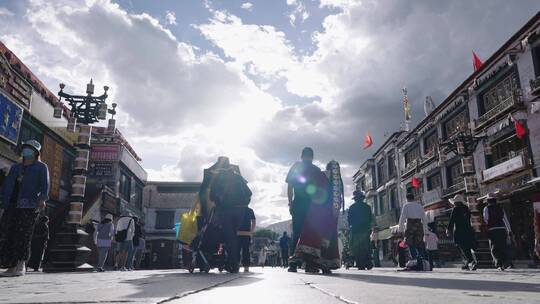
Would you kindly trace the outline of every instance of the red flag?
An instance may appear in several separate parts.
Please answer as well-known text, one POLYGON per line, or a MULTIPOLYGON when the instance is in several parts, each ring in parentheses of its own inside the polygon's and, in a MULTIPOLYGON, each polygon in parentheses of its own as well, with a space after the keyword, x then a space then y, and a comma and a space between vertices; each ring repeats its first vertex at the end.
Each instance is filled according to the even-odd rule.
POLYGON ((519 139, 523 139, 526 135, 526 130, 524 126, 522 125, 520 121, 515 119, 510 113, 509 116, 509 117, 514 124, 516 135, 519 139))
POLYGON ((373 145, 373 140, 371 136, 369 131, 368 131, 365 137, 364 141, 364 145, 363 149, 366 149, 373 145))
POLYGON ((473 50, 472 54, 473 56, 473 68, 475 72, 479 70, 482 67, 483 63, 480 59, 473 50))
POLYGON ((411 182, 413 188, 420 188, 421 186, 421 181, 419 179, 414 176, 413 175, 411 182))

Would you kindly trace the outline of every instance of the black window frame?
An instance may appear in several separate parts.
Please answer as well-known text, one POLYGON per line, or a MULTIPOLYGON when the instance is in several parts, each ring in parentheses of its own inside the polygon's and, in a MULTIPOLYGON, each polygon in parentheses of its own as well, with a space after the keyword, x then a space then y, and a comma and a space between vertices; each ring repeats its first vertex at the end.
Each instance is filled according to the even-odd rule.
POLYGON ((119 188, 119 194, 121 198, 128 202, 130 202, 131 198, 131 177, 126 173, 122 171, 120 172, 119 183, 120 181, 119 188))
POLYGON ((437 188, 442 188, 442 177, 440 172, 436 172, 427 176, 427 191, 429 191, 433 190, 437 188), (436 186, 433 185, 433 182, 435 178, 438 178, 438 183, 440 183, 436 186))
POLYGON ((155 230, 156 229, 172 229, 174 228, 175 220, 174 221, 175 215, 175 211, 173 210, 156 210, 155 230))

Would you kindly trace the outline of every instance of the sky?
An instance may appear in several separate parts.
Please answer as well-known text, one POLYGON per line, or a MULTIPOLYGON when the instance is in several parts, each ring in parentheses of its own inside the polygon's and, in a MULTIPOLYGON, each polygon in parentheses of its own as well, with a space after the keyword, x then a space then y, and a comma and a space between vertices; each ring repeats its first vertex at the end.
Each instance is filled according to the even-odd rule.
POLYGON ((316 164, 323 168, 331 159, 341 163, 347 198, 351 196, 352 177, 361 164, 390 133, 399 129, 403 120, 402 87, 407 86, 414 124, 423 118, 423 101, 429 94, 437 105, 472 72, 471 54, 473 50, 483 59, 487 58, 540 9, 540 0, 456 0, 452 1, 354 0, 154 0, 54 0, 0 0, 0 39, 55 93, 60 82, 67 83, 66 92, 81 92, 91 77, 97 86, 110 85, 109 101, 118 103, 117 126, 142 158, 150 180, 197 181, 202 180, 202 169, 212 164, 219 155, 226 155, 239 166, 254 193, 251 204, 261 226, 288 219, 285 177, 289 167, 298 160, 303 147, 310 146, 315 150, 316 164), (362 150, 363 136, 370 131, 374 140, 374 148, 362 150))

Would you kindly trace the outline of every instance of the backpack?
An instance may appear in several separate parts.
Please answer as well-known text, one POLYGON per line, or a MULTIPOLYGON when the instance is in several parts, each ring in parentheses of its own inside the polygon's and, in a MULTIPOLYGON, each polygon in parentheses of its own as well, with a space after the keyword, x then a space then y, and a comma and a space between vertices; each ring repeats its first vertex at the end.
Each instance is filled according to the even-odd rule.
POLYGON ((127 237, 127 233, 130 227, 131 223, 133 220, 134 219, 130 219, 130 220, 126 229, 125 229, 118 231, 117 232, 115 236, 115 241, 118 242, 123 242, 125 241, 127 237))

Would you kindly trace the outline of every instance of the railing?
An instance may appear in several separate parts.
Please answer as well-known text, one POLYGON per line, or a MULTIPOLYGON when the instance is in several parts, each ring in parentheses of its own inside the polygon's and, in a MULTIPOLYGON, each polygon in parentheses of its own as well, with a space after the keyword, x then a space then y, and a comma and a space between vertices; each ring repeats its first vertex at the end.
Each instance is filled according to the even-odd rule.
POLYGON ((448 196, 456 193, 461 191, 465 189, 465 185, 464 181, 462 181, 443 189, 442 193, 444 197, 445 196, 448 196))
POLYGON ((501 158, 496 160, 494 160, 493 165, 494 166, 505 162, 519 155, 523 157, 525 161, 526 160, 527 160, 528 153, 526 148, 521 150, 515 151, 510 151, 507 156, 501 158))
POLYGON ((434 152, 434 148, 433 150, 429 151, 423 156, 421 160, 421 164, 424 164, 434 159, 436 155, 435 150, 434 152))
POLYGON ((530 82, 531 94, 534 95, 540 95, 540 76, 533 79, 531 79, 530 82))
POLYGON ((477 119, 475 121, 475 128, 479 128, 497 116, 501 113, 512 107, 516 105, 521 104, 521 99, 517 89, 515 93, 495 106, 477 119))
POLYGON ((528 158, 528 154, 526 149, 511 153, 506 157, 500 159, 495 162, 495 165, 482 171, 483 182, 490 180, 502 177, 524 168, 530 163, 528 158))
POLYGON ((404 170, 404 174, 402 175, 406 175, 408 174, 417 167, 418 163, 418 159, 416 159, 407 164, 404 170))

